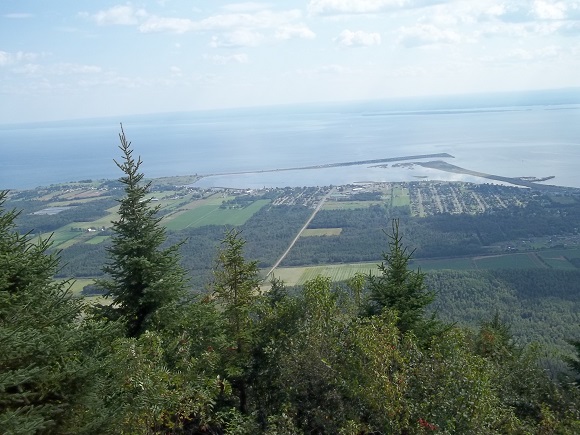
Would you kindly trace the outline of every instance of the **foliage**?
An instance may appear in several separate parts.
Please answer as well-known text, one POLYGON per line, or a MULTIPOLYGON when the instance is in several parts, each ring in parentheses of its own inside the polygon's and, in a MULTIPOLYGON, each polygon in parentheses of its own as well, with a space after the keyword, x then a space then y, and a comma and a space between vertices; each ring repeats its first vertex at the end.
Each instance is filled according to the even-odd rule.
POLYGON ((417 333, 429 326, 424 318, 426 308, 435 298, 434 293, 427 290, 424 281, 424 274, 419 271, 413 271, 409 269, 409 262, 412 255, 402 243, 402 237, 399 233, 399 220, 392 220, 392 233, 388 234, 389 242, 389 251, 383 253, 383 261, 378 265, 379 275, 369 274, 368 279, 369 303, 368 309, 370 314, 379 314, 385 309, 390 309, 396 311, 398 317, 397 326, 402 333, 413 331, 417 333))
POLYGON ((161 315, 164 309, 177 302, 183 296, 185 281, 185 273, 179 264, 178 245, 162 249, 161 247, 165 240, 165 230, 160 224, 160 218, 155 216, 159 208, 150 206, 150 201, 145 198, 151 183, 140 185, 144 175, 140 173, 141 159, 134 160, 132 150, 121 126, 120 147, 123 155, 122 163, 115 162, 124 175, 120 180, 125 189, 125 197, 120 200, 119 220, 113 222, 113 233, 112 244, 107 249, 111 260, 102 268, 111 278, 99 280, 98 284, 106 290, 105 296, 112 299, 112 305, 102 307, 103 313, 112 318, 121 318, 126 326, 128 337, 137 337, 149 328, 158 329, 161 325, 161 315))
POLYGON ((224 354, 226 371, 232 380, 232 384, 238 393, 240 413, 247 413, 247 368, 249 364, 249 349, 252 331, 252 323, 251 310, 257 295, 259 283, 257 261, 245 261, 243 253, 245 242, 241 237, 238 230, 233 229, 227 232, 222 242, 222 248, 218 254, 216 269, 214 271, 214 280, 212 284, 213 295, 221 306, 226 320, 228 335, 231 340, 229 345, 224 354))
POLYGON ((91 401, 93 395, 99 392, 94 380, 97 374, 98 345, 94 343, 102 333, 102 329, 88 322, 79 323, 82 307, 80 301, 73 299, 67 282, 56 282, 51 279, 58 265, 58 256, 46 253, 50 247, 50 240, 39 240, 34 243, 28 235, 21 235, 15 231, 16 211, 4 212, 2 208, 6 192, 0 192, 0 289, 0 426, 3 432, 12 434, 70 432, 82 433, 100 427, 97 409, 91 401))

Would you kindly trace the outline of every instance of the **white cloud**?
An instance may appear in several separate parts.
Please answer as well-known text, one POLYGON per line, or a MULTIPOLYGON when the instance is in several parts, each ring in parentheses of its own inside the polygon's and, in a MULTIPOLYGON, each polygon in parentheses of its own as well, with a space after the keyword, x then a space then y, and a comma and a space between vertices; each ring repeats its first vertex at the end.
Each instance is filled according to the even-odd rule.
POLYGON ((102 10, 92 15, 85 13, 81 14, 84 16, 88 16, 92 19, 99 25, 137 25, 141 19, 145 18, 148 15, 144 9, 135 10, 132 6, 126 5, 117 5, 106 10, 102 10))
POLYGON ((248 58, 247 54, 241 53, 236 54, 228 55, 206 55, 203 57, 217 64, 221 65, 225 65, 231 63, 235 63, 244 64, 249 62, 249 58, 248 58))
POLYGON ((178 33, 179 34, 185 33, 194 29, 194 23, 191 19, 177 18, 169 18, 152 16, 139 26, 139 30, 143 33, 166 32, 178 33))
POLYGON ((317 15, 352 14, 364 14, 385 12, 391 10, 423 7, 444 2, 446 0, 310 0, 308 4, 308 10, 310 14, 317 15))
POLYGON ((275 36, 277 39, 281 39, 285 40, 293 38, 309 39, 313 39, 317 36, 312 30, 305 25, 286 25, 279 28, 276 32, 275 36))
POLYGON ((17 19, 21 19, 30 18, 34 16, 33 14, 29 13, 8 13, 3 15, 4 18, 17 19))
POLYGON ((552 2, 543 0, 535 0, 532 9, 537 18, 547 20, 561 20, 566 18, 566 6, 564 2, 560 1, 556 2, 552 2))
POLYGON ((413 47, 436 44, 443 43, 457 43, 461 41, 459 34, 452 30, 442 29, 430 24, 418 24, 411 27, 403 27, 399 30, 400 34, 398 40, 399 43, 409 47, 413 47))
POLYGON ((216 48, 221 47, 231 48, 242 47, 254 47, 258 45, 263 41, 264 37, 261 33, 245 29, 235 31, 218 36, 213 36, 209 46, 216 48))
POLYGON ((222 6, 222 9, 231 12, 249 12, 266 9, 270 8, 271 5, 269 3, 251 2, 244 2, 240 3, 235 3, 229 4, 222 6))
POLYGON ((306 76, 313 77, 311 76, 330 75, 341 75, 352 74, 354 71, 350 68, 346 67, 336 64, 331 64, 309 69, 300 69, 296 70, 296 73, 301 76, 306 76))
POLYGON ((166 31, 180 33, 184 33, 190 31, 199 31, 226 30, 239 28, 246 29, 258 28, 262 29, 267 28, 276 28, 287 24, 301 17, 301 13, 298 9, 280 12, 262 11, 253 14, 247 13, 238 13, 214 15, 198 21, 182 18, 169 18, 153 16, 149 17, 140 27, 140 31, 145 33, 166 31))
POLYGON ((381 37, 379 33, 375 32, 353 31, 346 29, 341 32, 339 36, 335 38, 335 42, 340 45, 346 47, 360 47, 367 46, 380 45, 381 41, 381 37))
POLYGON ((35 60, 39 55, 35 53, 30 53, 21 51, 10 53, 12 52, 0 51, 0 67, 19 63, 24 61, 29 62, 35 60))
POLYGON ((184 76, 183 75, 181 68, 175 66, 171 66, 170 69, 171 76, 176 78, 184 76))
POLYGON ((42 65, 30 63, 14 69, 14 72, 32 76, 43 76, 52 75, 56 76, 79 75, 98 74, 102 72, 102 68, 94 65, 90 65, 71 63, 60 63, 49 65, 42 65))
POLYGON ((521 63, 529 64, 532 62, 553 61, 558 59, 563 53, 562 47, 554 45, 544 47, 535 49, 529 49, 519 48, 513 49, 504 54, 493 56, 488 56, 481 59, 484 62, 492 64, 521 63))

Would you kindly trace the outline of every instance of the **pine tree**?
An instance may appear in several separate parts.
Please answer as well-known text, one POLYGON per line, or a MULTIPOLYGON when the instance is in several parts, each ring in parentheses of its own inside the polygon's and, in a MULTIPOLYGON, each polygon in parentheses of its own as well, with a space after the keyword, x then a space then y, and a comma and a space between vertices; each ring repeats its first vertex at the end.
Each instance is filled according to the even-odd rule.
POLYGON ((213 294, 222 306, 226 321, 231 342, 230 350, 231 354, 226 362, 227 368, 232 380, 232 386, 236 389, 239 400, 239 410, 243 413, 248 412, 247 385, 247 373, 249 366, 250 343, 252 332, 252 319, 250 313, 258 294, 260 280, 258 274, 257 261, 246 261, 243 254, 245 240, 240 236, 240 232, 234 229, 227 232, 222 244, 223 248, 219 251, 216 268, 214 272, 213 294))
POLYGON ((164 309, 169 308, 183 297, 186 282, 185 273, 180 264, 178 250, 180 245, 174 245, 168 248, 161 248, 166 239, 165 229, 160 223, 161 217, 157 217, 158 207, 152 207, 147 196, 151 182, 142 184, 144 174, 139 172, 142 162, 139 156, 136 161, 121 125, 120 142, 120 149, 122 153, 122 162, 114 162, 124 174, 120 179, 125 189, 125 197, 120 200, 119 219, 113 222, 114 234, 112 244, 108 249, 110 260, 103 269, 111 278, 97 283, 106 290, 105 296, 112 299, 112 305, 108 307, 100 307, 108 318, 120 318, 125 323, 128 337, 137 337, 149 328, 157 329, 162 326, 161 314, 164 309))
POLYGON ((29 235, 21 235, 15 229, 16 211, 3 211, 7 192, 0 193, 0 432, 14 434, 45 433, 80 433, 87 429, 85 425, 92 425, 98 432, 98 422, 85 420, 89 414, 94 417, 87 403, 87 396, 92 388, 95 375, 95 366, 89 357, 95 344, 95 337, 90 329, 80 322, 82 307, 80 301, 73 298, 69 290, 70 284, 65 282, 56 282, 52 278, 58 267, 58 258, 56 254, 47 254, 52 242, 48 239, 33 242, 29 235))
POLYGON ((434 293, 427 290, 424 280, 424 274, 418 270, 414 271, 409 268, 409 262, 414 252, 408 252, 407 248, 402 243, 402 237, 399 233, 399 222, 396 218, 392 223, 392 232, 387 235, 389 239, 389 251, 382 254, 383 260, 378 267, 380 275, 370 275, 368 280, 370 295, 369 313, 373 315, 378 314, 386 308, 395 310, 399 319, 396 326, 404 333, 411 330, 418 332, 416 327, 424 320, 425 309, 434 299, 434 293))

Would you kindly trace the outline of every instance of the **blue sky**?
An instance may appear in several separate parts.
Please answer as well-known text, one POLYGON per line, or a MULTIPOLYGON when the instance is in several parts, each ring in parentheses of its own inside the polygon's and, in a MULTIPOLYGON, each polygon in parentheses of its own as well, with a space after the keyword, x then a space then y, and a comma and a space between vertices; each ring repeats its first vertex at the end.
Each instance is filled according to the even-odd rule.
POLYGON ((0 123, 36 121, 133 114, 322 101, 351 100, 496 91, 580 87, 580 0, 322 0, 251 2, 162 0, 125 2, 76 0, 1 0, 0 5, 0 123))

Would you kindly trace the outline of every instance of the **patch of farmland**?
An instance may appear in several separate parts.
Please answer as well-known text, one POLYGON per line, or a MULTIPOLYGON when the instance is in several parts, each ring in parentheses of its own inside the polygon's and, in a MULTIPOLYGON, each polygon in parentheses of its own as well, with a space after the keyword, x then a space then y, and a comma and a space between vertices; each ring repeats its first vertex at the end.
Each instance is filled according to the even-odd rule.
POLYGON ((190 227, 194 228, 209 225, 226 225, 237 226, 242 225, 252 216, 263 207, 271 201, 269 200, 259 200, 242 209, 226 209, 220 208, 221 203, 212 205, 210 204, 201 206, 170 217, 168 221, 164 221, 165 226, 171 230, 181 230, 190 227))
POLYGON ((570 249, 553 249, 545 250, 538 252, 538 255, 544 259, 565 257, 569 259, 574 258, 580 258, 580 249, 576 248, 570 249))
POLYGON ((452 269, 450 270, 465 270, 476 269, 474 262, 471 258, 451 258, 447 259, 432 259, 411 260, 410 265, 410 269, 415 269, 419 268, 423 271, 452 269))
POLYGON ((306 229, 302 232, 301 236, 304 237, 327 236, 337 236, 341 234, 342 230, 342 228, 318 228, 314 229, 306 229))
POLYGON ((343 281, 349 279, 357 273, 361 273, 367 275, 378 271, 376 263, 359 263, 357 264, 349 264, 329 265, 287 268, 279 268, 273 273, 276 277, 284 281, 287 286, 302 285, 307 281, 316 278, 318 275, 330 278, 333 282, 343 281))
POLYGON ((334 201, 330 200, 325 202, 322 208, 324 210, 348 210, 366 208, 370 207, 374 205, 383 205, 383 201, 334 201))
POLYGON ((99 244, 103 242, 108 239, 109 239, 110 236, 95 236, 85 241, 85 243, 90 244, 99 244))
POLYGON ((549 266, 554 269, 572 270, 576 270, 576 267, 572 264, 565 258, 561 257, 562 258, 543 258, 543 261, 549 266))
POLYGON ((478 269, 529 269, 541 267, 545 267, 536 259, 534 260, 528 253, 522 253, 520 254, 510 254, 485 257, 477 257, 473 259, 478 269))

